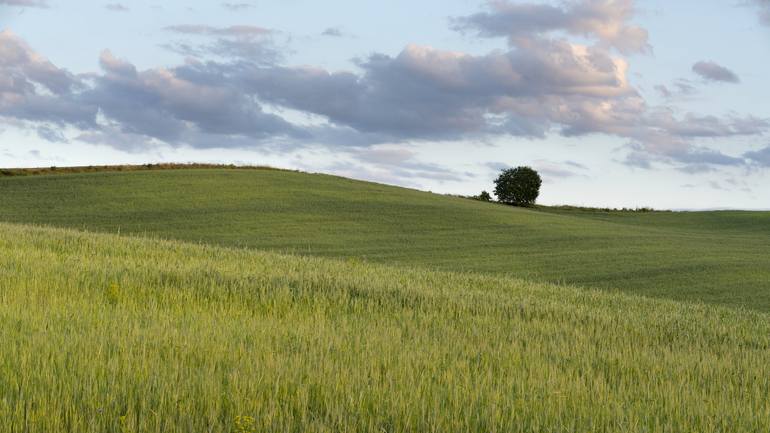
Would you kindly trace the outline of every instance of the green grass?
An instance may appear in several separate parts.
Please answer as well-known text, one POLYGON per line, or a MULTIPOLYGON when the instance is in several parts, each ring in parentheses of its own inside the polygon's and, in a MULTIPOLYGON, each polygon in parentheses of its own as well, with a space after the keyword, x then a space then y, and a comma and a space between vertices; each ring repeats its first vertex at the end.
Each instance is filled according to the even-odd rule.
POLYGON ((535 281, 570 284, 679 300, 691 300, 770 311, 770 212, 632 213, 550 209, 525 210, 329 176, 270 170, 202 169, 94 173, 0 178, 0 221, 40 224, 127 234, 145 234, 171 239, 342 258, 353 257, 373 262, 514 276, 535 281))
POLYGON ((254 251, 0 224, 0 432, 190 432, 194 431, 357 432, 770 432, 770 319, 766 313, 539 284, 506 277, 439 272, 342 260, 288 256, 254 251))

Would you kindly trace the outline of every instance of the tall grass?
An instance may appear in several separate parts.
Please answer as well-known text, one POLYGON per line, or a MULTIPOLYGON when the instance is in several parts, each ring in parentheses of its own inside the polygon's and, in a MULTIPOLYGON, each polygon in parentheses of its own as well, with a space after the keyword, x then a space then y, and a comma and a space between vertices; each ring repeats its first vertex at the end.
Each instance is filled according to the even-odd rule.
POLYGON ((189 432, 193 431, 324 432, 351 431, 382 432, 770 432, 770 318, 767 314, 530 283, 514 279, 388 267, 360 262, 295 257, 164 241, 145 240, 0 224, 0 432, 189 432))

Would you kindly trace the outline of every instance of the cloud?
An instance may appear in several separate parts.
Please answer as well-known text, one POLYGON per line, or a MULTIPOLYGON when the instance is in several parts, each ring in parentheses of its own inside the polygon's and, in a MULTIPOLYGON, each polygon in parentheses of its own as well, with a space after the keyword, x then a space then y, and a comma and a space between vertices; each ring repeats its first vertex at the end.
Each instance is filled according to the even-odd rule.
POLYGON ((746 2, 742 3, 742 5, 748 5, 756 7, 758 11, 761 24, 765 25, 770 26, 770 0, 749 0, 746 2))
MULTIPOLYGON (((553 161, 545 159, 534 160, 531 166, 534 168, 546 178, 546 180, 580 177, 588 177, 579 171, 587 170, 587 167, 579 163, 572 161, 553 161)), ((488 162, 482 165, 496 175, 503 170, 513 168, 510 164, 499 162, 488 162)))
POLYGON ((697 89, 695 87, 689 80, 679 78, 669 85, 656 85, 654 88, 659 95, 667 99, 679 99, 691 97, 697 93, 697 89))
POLYGON ((48 8, 49 6, 47 1, 43 0, 0 0, 0 5, 4 5, 22 7, 48 8))
POLYGON ((92 123, 97 110, 79 105, 74 96, 76 91, 82 86, 81 80, 65 70, 56 67, 52 63, 35 52, 20 38, 10 31, 0 31, 0 115, 24 121, 49 122, 60 125, 67 124, 85 127, 92 123))
POLYGON ((44 125, 40 125, 36 131, 38 136, 42 139, 51 142, 65 142, 69 141, 59 129, 55 129, 44 125))
POLYGON ((690 165, 701 165, 706 164, 711 165, 734 166, 743 165, 744 161, 743 159, 726 155, 720 152, 708 149, 690 149, 679 154, 677 160, 690 165))
POLYGON ((144 135, 168 142, 204 146, 206 145, 191 139, 191 135, 199 134, 244 136, 258 139, 274 136, 299 134, 294 127, 277 115, 265 113, 260 105, 231 85, 208 85, 191 81, 179 76, 174 69, 157 68, 139 72, 131 63, 115 58, 108 50, 101 54, 100 63, 105 74, 93 79, 94 86, 80 95, 79 100, 90 106, 97 107, 104 116, 118 123, 125 132, 144 135))
POLYGON ((583 170, 587 170, 589 168, 585 165, 574 161, 568 160, 563 162, 565 163, 564 164, 569 166, 583 170))
POLYGON ((555 123, 571 124, 575 130, 592 129, 594 125, 576 125, 591 115, 593 102, 606 101, 608 111, 628 98, 638 98, 625 79, 626 65, 622 60, 611 58, 602 51, 558 41, 541 41, 529 48, 480 56, 434 49, 411 44, 395 57, 377 54, 359 63, 363 75, 346 72, 331 72, 311 67, 261 67, 218 65, 211 80, 234 80, 242 82, 242 88, 259 96, 264 101, 327 117, 332 124, 348 126, 360 132, 378 134, 393 140, 419 139, 442 140, 477 137, 481 134, 503 134, 526 137, 543 137, 555 123))
MULTIPOLYGON (((357 161, 348 161, 342 160, 326 166, 323 170, 345 177, 398 185, 420 189, 424 188, 423 182, 427 180, 440 183, 451 182, 466 182, 470 175, 466 173, 458 173, 446 168, 428 163, 423 169, 415 169, 411 167, 404 167, 388 165, 364 163, 357 161)), ((422 165, 418 161, 413 165, 422 165)), ((312 170, 318 167, 307 167, 312 170)))
POLYGON ((766 167, 770 167, 770 145, 759 150, 746 153, 744 157, 751 161, 751 162, 760 166, 766 167))
POLYGON ((487 2, 487 10, 465 17, 453 18, 452 25, 455 30, 466 32, 473 32, 483 37, 507 37, 511 45, 519 46, 527 40, 556 32, 596 39, 606 46, 613 47, 623 52, 649 52, 648 33, 645 29, 629 23, 635 12, 632 0, 586 0, 563 2, 557 6, 539 3, 515 3, 504 0, 495 0, 487 2))
MULTIPOLYGON (((392 145, 427 141, 484 140, 499 137, 517 137, 533 140, 556 134, 573 137, 600 134, 619 137, 627 142, 625 164, 646 169, 660 163, 693 169, 746 164, 746 157, 723 154, 708 147, 710 141, 742 136, 762 136, 770 127, 768 119, 732 114, 719 117, 677 112, 667 107, 651 107, 628 80, 628 62, 600 41, 595 45, 577 44, 561 38, 531 38, 507 50, 478 55, 408 44, 398 55, 374 54, 357 62, 358 71, 330 71, 317 67, 283 65, 263 53, 246 53, 219 43, 245 41, 259 43, 274 32, 255 26, 221 27, 186 25, 169 27, 167 31, 204 40, 203 44, 186 46, 193 55, 181 65, 143 70, 105 50, 99 58, 101 71, 78 77, 56 67, 9 32, 0 33, 0 115, 37 124, 73 126, 81 130, 81 139, 120 147, 133 140, 141 147, 162 143, 200 147, 289 147, 322 145, 348 152, 361 163, 374 164, 373 154, 381 167, 400 153, 375 147, 387 143, 392 145), (374 149, 379 153, 369 154, 360 149, 374 149), (305 116, 313 121, 295 120, 305 116)), ((442 175, 436 167, 418 164, 407 158, 398 163, 411 173, 442 175)))
POLYGON ((322 36, 335 37, 342 37, 345 35, 344 34, 340 28, 335 27, 331 27, 326 29, 322 32, 322 36))
POLYGON ((111 3, 111 4, 104 5, 106 9, 111 11, 118 12, 126 12, 130 10, 128 7, 120 3, 111 3))
POLYGON ((540 159, 533 162, 532 166, 543 175, 546 180, 572 178, 578 177, 587 178, 585 174, 576 170, 586 170, 586 167, 572 161, 566 161, 558 162, 544 159, 540 159))
POLYGON ((388 173, 389 177, 405 179, 426 179, 442 181, 461 181, 469 176, 469 174, 463 174, 437 164, 421 162, 416 157, 416 153, 404 147, 380 145, 368 148, 354 149, 349 152, 354 159, 370 169, 380 173, 388 173))
POLYGON ((261 27, 249 25, 238 25, 226 27, 216 27, 205 25, 177 25, 165 27, 165 30, 182 34, 203 35, 217 35, 224 36, 247 37, 259 37, 271 34, 272 30, 261 27))
MULTIPOLYGON (((51 62, 34 52, 24 41, 9 30, 0 31, 0 67, 4 73, 0 77, 0 90, 6 92, 13 91, 18 94, 29 93, 33 91, 32 87, 34 83, 41 85, 54 94, 68 93, 77 81, 71 74, 54 66, 51 62)), ((10 96, 7 92, 4 97, 9 98, 10 96)))
POLYGON ((249 3, 230 3, 226 2, 221 4, 223 8, 233 11, 239 11, 252 8, 254 7, 254 5, 249 3))
POLYGON ((682 118, 675 117, 672 111, 657 111, 649 120, 650 126, 660 129, 664 129, 670 134, 682 138, 716 138, 759 135, 770 129, 770 121, 752 116, 738 117, 733 115, 722 118, 714 116, 700 116, 689 113, 682 118))
POLYGON ((99 58, 103 74, 92 74, 86 77, 76 77, 57 67, 32 51, 22 40, 6 30, 0 35, 0 115, 38 125, 38 134, 47 139, 61 139, 48 125, 71 125, 83 131, 85 137, 92 141, 101 138, 109 145, 113 137, 104 135, 106 131, 146 137, 145 142, 159 141, 175 145, 188 145, 198 147, 223 147, 233 143, 243 147, 268 138, 279 143, 281 137, 292 137, 297 140, 308 135, 277 115, 265 112, 253 98, 229 84, 209 85, 192 82, 178 76, 174 69, 159 68, 140 71, 132 64, 105 51, 99 58))
POLYGON ((249 25, 240 25, 225 27, 216 27, 205 25, 177 25, 164 28, 165 30, 173 33, 195 37, 203 37, 209 39, 204 43, 176 42, 165 44, 165 48, 189 57, 202 58, 210 57, 231 58, 237 58, 254 62, 267 63, 277 63, 283 56, 281 49, 275 44, 274 37, 277 32, 261 27, 249 25))
POLYGON ((739 83, 740 79, 737 74, 725 67, 711 61, 699 61, 693 65, 692 70, 704 79, 710 81, 733 83, 739 83))

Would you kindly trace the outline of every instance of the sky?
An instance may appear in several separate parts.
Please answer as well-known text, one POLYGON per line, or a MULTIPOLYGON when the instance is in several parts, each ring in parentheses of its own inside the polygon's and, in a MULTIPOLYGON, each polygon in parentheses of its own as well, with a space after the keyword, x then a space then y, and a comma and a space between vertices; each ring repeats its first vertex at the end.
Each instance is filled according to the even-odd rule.
POLYGON ((351 0, 158 1, 0 0, 0 168, 168 162, 205 162, 263 165, 326 173, 443 193, 473 195, 492 188, 500 169, 524 165, 536 168, 544 179, 539 203, 613 207, 653 207, 661 209, 770 209, 770 89, 765 78, 770 61, 770 0, 588 0, 552 1, 393 0, 386 2, 351 0))

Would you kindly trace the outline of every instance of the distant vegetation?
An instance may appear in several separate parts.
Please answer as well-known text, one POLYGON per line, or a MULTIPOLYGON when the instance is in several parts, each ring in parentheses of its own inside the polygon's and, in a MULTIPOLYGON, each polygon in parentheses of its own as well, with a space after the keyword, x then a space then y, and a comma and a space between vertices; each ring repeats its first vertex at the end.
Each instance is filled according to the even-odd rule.
POLYGON ((602 212, 606 213, 611 212, 636 212, 640 213, 659 212, 673 212, 669 210, 659 210, 649 207, 625 208, 627 207, 619 208, 612 208, 606 207, 602 208, 598 207, 588 207, 565 205, 559 205, 557 206, 538 206, 538 209, 549 211, 572 211, 595 212, 602 212))
POLYGON ((69 167, 56 167, 56 166, 32 168, 0 168, 0 176, 21 176, 40 175, 105 172, 126 172, 137 171, 160 170, 203 169, 245 169, 268 170, 275 170, 290 171, 264 166, 253 166, 216 164, 194 163, 183 164, 179 163, 160 163, 156 164, 128 165, 79 166, 69 167))
POLYGON ((458 271, 511 275, 536 281, 561 283, 682 300, 698 301, 770 311, 770 212, 613 212, 550 208, 514 208, 335 177, 273 170, 194 169, 91 173, 0 178, 0 221, 59 226, 314 255, 458 271))
MULTIPOLYGON (((268 253, 0 224, 0 432, 467 432, 770 432, 770 317, 766 314, 539 284, 510 278, 439 272, 268 253)), ((138 187, 124 175, 117 178, 138 187)))
POLYGON ((488 202, 492 201, 492 197, 491 196, 488 192, 484 190, 478 196, 474 197, 473 198, 477 200, 482 201, 488 202))

